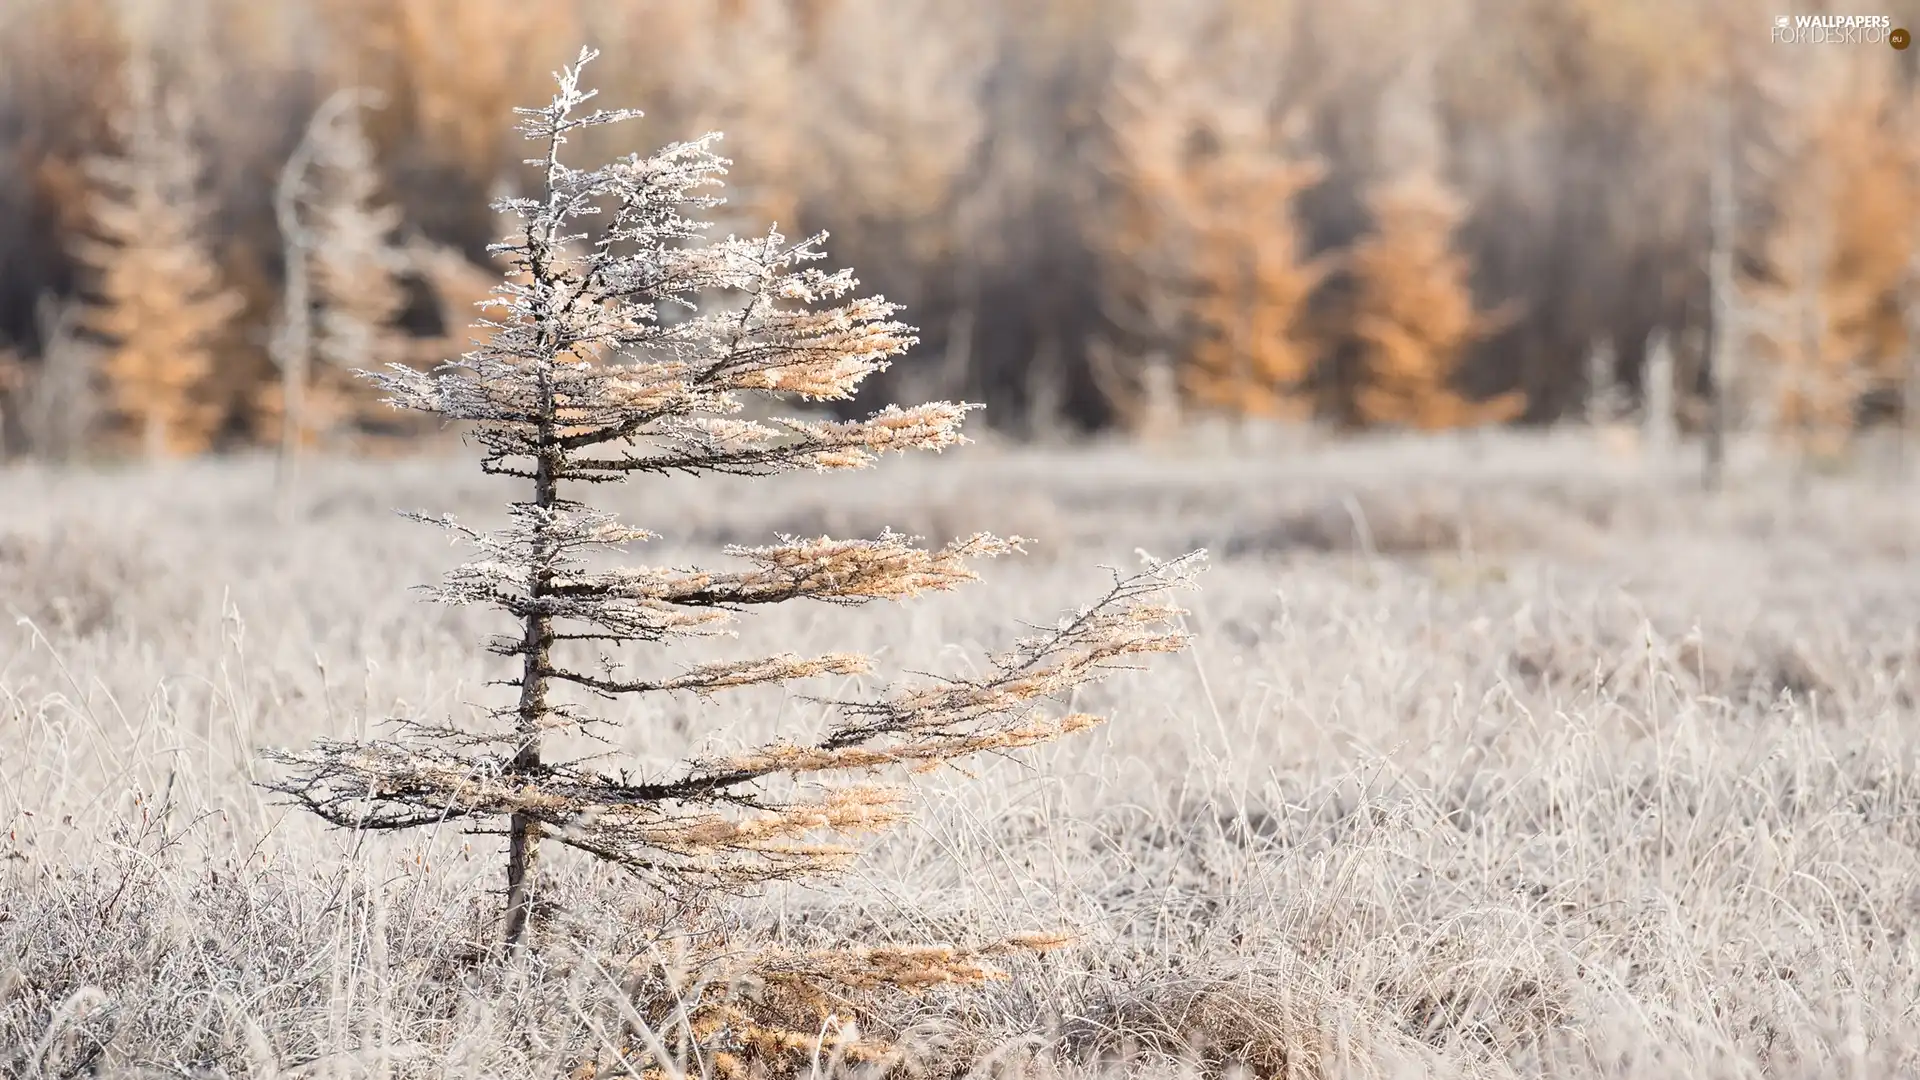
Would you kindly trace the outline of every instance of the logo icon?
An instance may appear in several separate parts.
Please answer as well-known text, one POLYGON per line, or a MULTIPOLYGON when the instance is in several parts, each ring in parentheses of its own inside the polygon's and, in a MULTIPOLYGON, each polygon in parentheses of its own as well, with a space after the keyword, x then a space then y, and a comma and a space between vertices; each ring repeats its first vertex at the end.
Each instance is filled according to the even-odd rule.
POLYGON ((1785 29, 1790 28, 1790 17, 1784 15, 1775 17, 1774 26, 1779 29, 1785 29))
POLYGON ((1889 43, 1896 51, 1905 51, 1911 43, 1911 34, 1906 28, 1898 28, 1891 31, 1887 37, 1889 43))

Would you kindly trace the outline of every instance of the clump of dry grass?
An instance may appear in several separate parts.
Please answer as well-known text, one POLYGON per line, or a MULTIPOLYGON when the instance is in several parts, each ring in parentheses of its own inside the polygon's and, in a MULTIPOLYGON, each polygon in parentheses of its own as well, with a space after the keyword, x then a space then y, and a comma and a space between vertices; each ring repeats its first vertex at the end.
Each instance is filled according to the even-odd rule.
MULTIPOLYGON (((770 613, 770 633, 827 636, 881 658, 992 648, 1007 615, 1046 613, 1086 586, 1075 566, 1127 557, 1125 545, 1251 530, 1287 501, 1352 496, 1370 508, 1415 483, 1549 519, 1580 505, 1576 529, 1520 528, 1502 545, 1453 551, 1486 572, 1459 575, 1424 552, 1250 549, 1221 561, 1191 606, 1194 658, 1083 693, 1075 707, 1112 712, 1115 722, 1089 737, 924 782, 913 829, 885 840, 836 885, 691 911, 660 907, 581 861, 555 860, 552 919, 572 948, 493 969, 481 963, 495 869, 451 829, 402 841, 324 832, 264 804, 250 784, 254 745, 360 733, 371 716, 449 716, 482 695, 472 619, 411 604, 403 589, 444 555, 386 507, 432 499, 484 520, 491 492, 447 463, 317 464, 293 520, 325 508, 328 536, 272 516, 270 462, 200 463, 159 484, 141 473, 13 472, 0 479, 0 535, 88 537, 87 567, 138 557, 105 617, 84 631, 47 620, 7 627, 0 651, 0 972, 0 1074, 149 1076, 556 1076, 608 1065, 642 1018, 668 1050, 705 1003, 799 1021, 762 973, 726 971, 730 948, 798 958, 837 941, 985 943, 1035 925, 1063 925, 1077 941, 1041 955, 997 958, 1010 976, 964 994, 936 985, 875 1010, 856 985, 836 991, 832 1014, 902 1048, 901 1074, 1000 1076, 1885 1076, 1920 1068, 1914 911, 1920 892, 1920 766, 1909 735, 1920 696, 1919 586, 1897 538, 1917 522, 1886 490, 1840 478, 1802 498, 1748 477, 1706 503, 1678 478, 1619 474, 1559 442, 1500 437, 1473 456, 1417 442, 1360 443, 1284 463, 1177 462, 1116 450, 1070 455, 963 454, 938 466, 955 501, 1020 487, 1043 493, 1068 526, 1072 559, 1016 565, 952 599, 848 619, 833 609, 770 613), (710 968, 686 963, 706 942, 727 942, 710 968)), ((749 692, 724 714, 690 700, 634 705, 629 750, 645 764, 754 745, 768 732, 827 721, 794 700, 749 692)), ((758 504, 734 503, 742 527, 835 501, 835 479, 804 477, 758 504)), ((933 474, 907 464, 879 474, 911 506, 933 474)), ((632 497, 670 516, 693 489, 666 481, 632 497)), ((821 1072, 864 1069, 828 1035, 817 1042, 821 1072)), ((717 641, 690 649, 689 662, 729 655, 717 641)))
POLYGON ((55 529, 51 535, 15 534, 0 537, 0 594, 6 595, 9 613, 65 635, 85 636, 109 624, 145 575, 138 550, 107 544, 87 534, 55 529))

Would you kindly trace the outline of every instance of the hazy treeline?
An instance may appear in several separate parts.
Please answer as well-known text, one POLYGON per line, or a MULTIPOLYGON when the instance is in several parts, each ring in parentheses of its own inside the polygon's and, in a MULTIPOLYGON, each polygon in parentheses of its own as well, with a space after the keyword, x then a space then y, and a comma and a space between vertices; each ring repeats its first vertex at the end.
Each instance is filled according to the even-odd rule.
MULTIPOLYGON (((1649 340, 1669 343, 1679 424, 1705 424, 1709 357, 1750 375, 1764 358, 1845 388, 1816 408, 1775 378, 1758 413, 1896 414, 1909 377, 1919 166, 1913 56, 1879 45, 1772 45, 1774 7, 1754 0, 1359 0, 978 0, 542 0, 172 0, 153 9, 112 0, 10 0, 0 7, 0 346, 11 345, 16 386, 63 342, 112 338, 98 319, 62 318, 62 299, 98 304, 105 286, 93 157, 123 150, 129 55, 144 48, 158 88, 182 102, 206 210, 193 228, 238 311, 206 334, 204 426, 209 443, 272 437, 273 336, 287 278, 274 188, 315 112, 336 89, 365 86, 381 98, 364 116, 382 198, 399 209, 393 242, 480 262, 501 227, 486 202, 524 180, 508 109, 546 101, 549 75, 585 40, 608 53, 599 77, 606 103, 645 108, 648 145, 722 129, 734 168, 725 230, 832 231, 828 248, 922 327, 921 360, 876 380, 870 395, 966 395, 1013 431, 1145 422, 1150 399, 1169 392, 1187 407, 1432 427, 1516 418, 1541 422, 1588 410, 1593 383, 1617 380, 1636 401, 1649 340)), ((427 342, 456 342, 466 298, 418 260, 396 276, 395 328, 427 342)), ((17 447, 31 425, 16 401, 6 439, 17 447)), ((1920 25, 1920 3, 1901 0, 1895 24, 1920 25)))

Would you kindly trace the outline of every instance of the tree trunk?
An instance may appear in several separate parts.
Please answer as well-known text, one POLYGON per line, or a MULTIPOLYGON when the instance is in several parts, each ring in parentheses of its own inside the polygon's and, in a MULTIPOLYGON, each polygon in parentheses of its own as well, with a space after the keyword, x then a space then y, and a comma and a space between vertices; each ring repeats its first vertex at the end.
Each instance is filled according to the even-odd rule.
MULTIPOLYGON (((513 814, 510 819, 507 905, 505 914, 504 933, 507 946, 516 948, 523 943, 530 917, 538 859, 539 825, 523 814, 513 814)), ((537 765, 539 757, 538 747, 528 747, 516 758, 513 766, 518 770, 528 761, 537 765)))
MULTIPOLYGON (((524 939, 535 895, 541 825, 527 814, 515 813, 510 818, 504 937, 509 947, 517 947, 524 939)), ((551 643, 551 620, 544 616, 529 617, 526 626, 524 678, 518 728, 521 741, 510 768, 514 774, 529 774, 541 766, 541 748, 538 730, 525 718, 545 713, 546 679, 544 672, 551 643)))
POLYGON ((144 416, 142 430, 143 454, 148 461, 158 460, 166 454, 166 428, 163 417, 155 403, 151 403, 144 416))
POLYGON ((285 281, 281 320, 271 351, 282 375, 282 429, 278 468, 279 485, 283 496, 292 489, 307 429, 305 391, 311 379, 312 361, 311 293, 309 260, 314 240, 300 224, 299 209, 303 185, 316 153, 316 136, 367 97, 364 90, 351 88, 335 92, 315 111, 300 141, 282 169, 274 192, 273 209, 282 238, 285 281))
POLYGON ((1597 337, 1590 347, 1587 360, 1587 384, 1585 408, 1585 417, 1587 425, 1596 430, 1617 420, 1614 414, 1617 381, 1615 352, 1611 340, 1597 337))
POLYGON ((285 168, 276 192, 275 211, 283 241, 285 278, 281 324, 273 347, 282 378, 281 440, 277 479, 283 496, 292 489, 305 426, 305 387, 309 377, 311 339, 307 265, 309 242, 297 219, 297 193, 310 157, 310 148, 304 141, 285 168))
POLYGON ((1709 204, 1710 246, 1708 264, 1710 311, 1710 338, 1706 364, 1709 405, 1703 466, 1703 484, 1709 490, 1719 489, 1724 479, 1727 432, 1733 422, 1734 358, 1736 343, 1733 250, 1736 213, 1732 183, 1732 154, 1730 126, 1723 107, 1717 117, 1715 154, 1710 177, 1709 204))
POLYGON ((1824 231, 1817 247, 1810 241, 1804 249, 1804 273, 1799 320, 1801 368, 1798 386, 1798 411, 1796 433, 1799 449, 1798 494, 1803 493, 1812 461, 1828 421, 1828 398, 1833 392, 1828 380, 1824 350, 1827 331, 1824 298, 1826 247, 1824 231))
POLYGON ((1660 461, 1671 454, 1677 440, 1674 410, 1675 365, 1670 338, 1665 328, 1656 328, 1649 337, 1644 360, 1642 393, 1643 423, 1643 439, 1649 455, 1654 461, 1660 461))
MULTIPOLYGON (((523 679, 517 731, 521 741, 510 766, 514 774, 529 774, 541 766, 541 745, 536 721, 546 711, 546 668, 551 642, 551 619, 545 616, 527 617, 523 679)), ((541 830, 539 823, 526 814, 514 813, 510 819, 504 936, 509 947, 516 947, 524 940, 536 891, 536 878, 541 830)))
POLYGON ((1904 368, 1901 374, 1902 394, 1898 446, 1902 470, 1912 474, 1920 462, 1920 251, 1910 264, 1905 299, 1905 318, 1907 334, 1904 368))
POLYGON ((305 402, 304 391, 308 378, 305 340, 290 349, 283 368, 283 410, 280 456, 282 487, 290 488, 294 484, 297 461, 302 448, 305 430, 305 402))
MULTIPOLYGON (((547 680, 553 629, 550 615, 528 615, 524 623, 522 679, 516 729, 520 742, 511 764, 511 773, 525 775, 537 771, 541 764, 540 724, 547 712, 547 680)), ((510 819, 504 936, 509 948, 517 948, 525 939, 537 890, 537 871, 541 825, 527 814, 515 813, 510 819)), ((534 504, 544 509, 557 503, 557 479, 560 450, 550 448, 557 436, 550 423, 543 424, 542 441, 544 445, 535 469, 534 504)), ((535 597, 543 595, 551 583, 550 556, 543 526, 536 526, 530 594, 535 597)), ((542 395, 545 415, 552 416, 551 392, 542 395)))

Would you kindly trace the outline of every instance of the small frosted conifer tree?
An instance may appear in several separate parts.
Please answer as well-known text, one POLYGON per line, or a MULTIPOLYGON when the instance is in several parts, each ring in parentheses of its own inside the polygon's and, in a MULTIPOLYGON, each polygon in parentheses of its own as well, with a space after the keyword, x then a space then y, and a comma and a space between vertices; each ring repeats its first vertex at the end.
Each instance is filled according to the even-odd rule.
POLYGON ((405 741, 320 741, 305 751, 270 753, 288 771, 270 784, 334 825, 390 831, 460 819, 482 828, 504 824, 508 849, 504 937, 522 942, 537 889, 538 848, 548 839, 668 884, 741 885, 830 870, 854 853, 820 835, 857 833, 899 820, 899 791, 854 778, 890 766, 932 767, 967 755, 1037 744, 1098 722, 1086 714, 1054 715, 1043 702, 1124 666, 1130 658, 1184 647, 1166 591, 1187 581, 1199 552, 1122 579, 1098 602, 1016 644, 972 677, 896 687, 869 701, 838 704, 839 720, 814 742, 778 741, 641 780, 547 759, 542 739, 599 722, 554 694, 563 683, 605 696, 691 691, 701 695, 816 676, 867 672, 868 658, 844 653, 712 663, 652 679, 574 666, 563 655, 578 646, 664 643, 722 631, 734 614, 759 605, 806 599, 853 605, 952 588, 973 578, 968 561, 1016 552, 1020 541, 978 534, 929 551, 890 531, 873 540, 797 539, 731 551, 741 569, 590 568, 589 556, 650 537, 567 495, 565 487, 671 474, 767 475, 799 469, 861 469, 884 453, 956 446, 968 406, 944 402, 884 410, 858 421, 738 419, 743 392, 841 401, 915 341, 881 297, 846 299, 858 285, 850 273, 817 270, 820 236, 792 244, 779 235, 702 242, 693 212, 710 207, 726 162, 710 150, 714 135, 580 171, 561 162, 561 147, 579 131, 639 115, 629 110, 582 112, 581 68, 597 54, 583 49, 548 108, 521 110, 521 133, 542 146, 543 189, 499 202, 522 223, 500 250, 511 263, 475 350, 432 372, 395 365, 376 377, 397 405, 470 423, 487 472, 527 482, 505 528, 484 532, 443 520, 481 553, 434 590, 440 602, 490 605, 512 615, 519 629, 490 648, 517 661, 517 702, 495 712, 496 731, 424 726, 405 741), (818 781, 826 794, 809 798, 781 779, 818 781), (737 304, 702 310, 699 302, 730 293, 737 304), (675 322, 660 317, 667 307, 691 312, 675 322))

